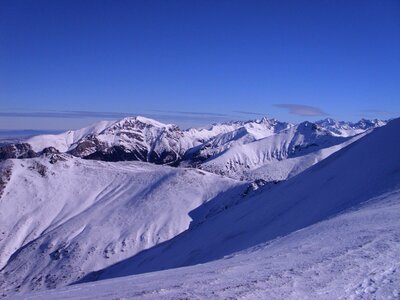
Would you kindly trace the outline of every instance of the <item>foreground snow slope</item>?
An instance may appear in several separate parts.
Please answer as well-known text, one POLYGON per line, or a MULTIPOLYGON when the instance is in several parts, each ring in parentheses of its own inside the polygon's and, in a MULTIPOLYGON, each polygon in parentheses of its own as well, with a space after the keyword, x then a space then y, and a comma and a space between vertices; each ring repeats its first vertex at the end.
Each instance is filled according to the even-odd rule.
POLYGON ((110 278, 207 262, 287 234, 328 218, 344 210, 387 192, 397 189, 400 185, 400 140, 397 135, 400 130, 400 119, 397 119, 341 150, 297 176, 287 181, 266 190, 258 190, 244 202, 206 218, 205 222, 167 242, 154 247, 88 278, 89 281, 98 278, 110 278))
POLYGON ((5 293, 50 288, 74 282, 87 273, 103 268, 175 236, 188 228, 191 221, 189 211, 218 196, 223 202, 224 197, 233 198, 243 189, 238 182, 198 170, 190 169, 181 169, 136 162, 111 163, 78 159, 65 154, 49 154, 39 158, 22 160, 8 160, 0 164, 4 175, 3 194, 0 199, 0 289, 5 293))
POLYGON ((34 300, 51 299, 297 299, 399 299, 400 295, 400 230, 400 189, 372 199, 367 203, 356 207, 332 218, 293 233, 213 262, 200 265, 76 285, 59 289, 13 298, 34 300))

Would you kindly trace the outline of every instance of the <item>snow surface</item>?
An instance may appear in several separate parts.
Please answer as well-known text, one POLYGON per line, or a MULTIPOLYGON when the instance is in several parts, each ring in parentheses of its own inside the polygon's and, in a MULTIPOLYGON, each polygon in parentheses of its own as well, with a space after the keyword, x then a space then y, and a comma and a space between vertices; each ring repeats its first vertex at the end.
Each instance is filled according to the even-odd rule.
MULTIPOLYGON (((254 180, 260 178, 269 181, 279 181, 284 180, 299 173, 344 147, 361 138, 366 133, 350 138, 338 137, 332 134, 329 130, 319 127, 309 122, 305 122, 288 129, 261 139, 254 139, 246 144, 242 142, 237 144, 230 143, 228 147, 226 142, 222 144, 225 149, 214 147, 210 147, 209 151, 213 151, 213 155, 199 166, 199 168, 215 173, 238 179, 254 180)), ((236 140, 240 141, 249 137, 245 134, 236 140)))
MULTIPOLYGON (((135 132, 141 131, 137 128, 138 123, 141 130, 145 128, 150 131, 150 137, 156 138, 164 131, 179 131, 180 135, 182 152, 199 145, 210 141, 218 136, 217 140, 211 142, 218 147, 223 146, 223 150, 229 148, 229 144, 224 146, 222 145, 236 140, 235 144, 245 143, 257 140, 276 134, 293 126, 293 124, 282 122, 272 119, 263 118, 259 120, 241 121, 214 124, 207 128, 193 128, 182 131, 175 125, 169 124, 164 124, 155 120, 140 116, 135 117, 129 117, 116 121, 101 121, 84 128, 77 130, 54 135, 39 135, 26 140, 32 147, 34 151, 39 152, 48 147, 53 147, 57 149, 61 152, 66 152, 74 148, 79 141, 90 136, 101 135, 100 139, 111 144, 124 144, 123 139, 120 141, 120 135, 132 131, 126 128, 127 126, 135 132), (244 130, 247 137, 241 142, 237 139, 233 138, 236 134, 243 135, 244 130)), ((327 119, 316 122, 319 126, 329 131, 332 135, 344 137, 354 136, 367 130, 385 125, 386 121, 376 120, 361 120, 356 123, 337 121, 330 119, 327 119)), ((148 136, 144 134, 148 144, 155 141, 150 141, 148 136)))
POLYGON ((2 163, 0 167, 10 169, 11 177, 7 183, 0 202, 0 289, 5 293, 51 288, 74 282, 89 272, 96 271, 169 239, 177 235, 188 228, 192 220, 188 212, 218 196, 222 201, 226 196, 230 199, 240 194, 243 189, 242 184, 233 180, 195 169, 182 169, 137 162, 108 163, 108 162, 84 160, 63 154, 54 154, 60 160, 51 163, 53 156, 22 160, 8 160, 2 163))
POLYGON ((400 299, 400 264, 398 260, 400 256, 400 191, 396 190, 373 199, 364 205, 356 207, 339 215, 288 235, 209 263, 175 269, 82 284, 20 297, 13 297, 13 299, 188 299, 400 299))
POLYGON ((53 147, 57 149, 61 152, 66 152, 70 150, 71 146, 83 138, 89 135, 98 134, 115 122, 113 121, 100 121, 84 128, 78 130, 72 131, 71 130, 60 134, 52 135, 41 135, 35 136, 25 141, 31 145, 33 150, 37 152, 41 151, 45 148, 49 147, 53 147))
MULTIPOLYGON (((307 162, 325 158, 314 166, 284 182, 267 185, 245 196, 246 184, 199 170, 167 167, 135 162, 110 163, 99 161, 87 161, 64 154, 51 154, 33 159, 3 161, 0 165, 3 174, 0 183, 0 228, 7 228, 0 233, 0 287, 4 295, 17 300, 17 293, 53 288, 58 289, 34 294, 22 294, 22 299, 94 299, 127 298, 162 299, 191 298, 330 299, 398 299, 400 282, 398 257, 400 252, 400 141, 398 137, 400 118, 385 126, 353 138, 345 138, 332 135, 323 128, 316 130, 312 123, 304 124, 301 131, 294 128, 240 146, 243 153, 252 153, 246 147, 254 143, 260 144, 259 150, 279 161, 296 160, 289 173, 296 175, 307 162), (80 284, 59 288, 74 281, 80 284), (324 146, 313 152, 314 144, 324 146)), ((270 170, 262 164, 254 167, 259 174, 270 170)), ((234 146, 217 157, 229 152, 234 146)))
POLYGON ((328 218, 338 213, 384 193, 390 192, 400 187, 400 141, 398 134, 400 127, 400 119, 397 119, 367 135, 363 138, 334 154, 300 174, 284 182, 268 188, 255 191, 247 200, 211 216, 204 222, 169 241, 139 254, 127 260, 96 274, 96 278, 109 278, 190 265, 210 261, 287 234, 328 218))
POLYGON ((386 125, 387 121, 377 120, 379 119, 370 120, 362 119, 356 123, 340 121, 333 120, 332 118, 327 118, 316 122, 316 124, 330 131, 333 135, 338 136, 347 137, 356 135, 362 133, 367 130, 386 125))
POLYGON ((353 141, 375 128, 385 125, 387 122, 376 120, 362 120, 356 123, 342 122, 327 119, 314 123, 306 122, 296 125, 271 119, 263 118, 259 120, 230 122, 215 124, 207 128, 194 128, 182 131, 177 126, 170 124, 164 124, 148 118, 139 116, 125 118, 119 121, 103 122, 75 131, 71 131, 57 135, 50 135, 38 136, 27 140, 35 152, 40 152, 43 148, 52 146, 62 152, 69 152, 76 156, 93 159, 106 160, 138 160, 162 164, 179 165, 183 167, 197 167, 218 174, 237 179, 250 181, 260 179, 268 181, 281 181, 295 175, 336 151, 348 145, 348 139, 358 135, 353 141))

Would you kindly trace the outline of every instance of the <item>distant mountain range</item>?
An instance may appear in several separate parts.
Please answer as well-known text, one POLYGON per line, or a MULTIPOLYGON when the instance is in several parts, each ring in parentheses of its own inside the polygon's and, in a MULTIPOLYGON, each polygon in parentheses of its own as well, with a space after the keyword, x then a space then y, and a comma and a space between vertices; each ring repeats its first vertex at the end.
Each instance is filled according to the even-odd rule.
POLYGON ((237 179, 248 180, 262 179, 268 181, 280 181, 297 174, 303 170, 359 138, 364 134, 377 127, 383 126, 387 122, 380 120, 367 120, 363 119, 356 123, 337 121, 326 119, 314 123, 304 122, 296 125, 271 119, 263 118, 259 120, 218 123, 206 128, 192 128, 184 131, 171 124, 164 124, 148 118, 139 116, 125 118, 118 121, 103 121, 81 129, 57 134, 35 136, 18 143, 9 144, 0 148, 0 159, 36 157, 45 149, 50 147, 57 151, 86 159, 108 161, 140 161, 177 166, 195 167, 237 179))

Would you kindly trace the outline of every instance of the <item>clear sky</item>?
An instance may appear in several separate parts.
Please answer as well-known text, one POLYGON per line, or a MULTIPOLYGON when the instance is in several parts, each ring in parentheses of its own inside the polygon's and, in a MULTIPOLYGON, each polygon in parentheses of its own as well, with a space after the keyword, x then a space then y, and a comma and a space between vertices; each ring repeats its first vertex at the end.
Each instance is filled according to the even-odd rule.
POLYGON ((140 114, 185 127, 232 119, 254 119, 264 115, 287 121, 317 120, 326 117, 353 121, 362 117, 373 118, 390 118, 400 115, 400 0, 350 1, 331 0, 223 1, 189 0, 175 1, 61 0, 0 0, 0 129, 57 129, 76 128, 97 120, 140 114))

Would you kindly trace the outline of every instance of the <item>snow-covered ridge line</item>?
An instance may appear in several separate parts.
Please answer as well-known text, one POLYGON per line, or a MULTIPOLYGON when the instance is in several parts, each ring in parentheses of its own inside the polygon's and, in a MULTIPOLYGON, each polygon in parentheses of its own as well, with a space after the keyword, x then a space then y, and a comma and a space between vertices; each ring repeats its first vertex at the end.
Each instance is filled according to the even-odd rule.
MULTIPOLYGON (((257 176, 252 173, 260 174, 259 168, 268 165, 274 170, 266 173, 278 173, 272 176, 261 178, 269 181, 286 179, 299 164, 294 160, 289 161, 287 166, 282 166, 281 161, 300 156, 342 143, 348 138, 387 124, 383 121, 375 120, 362 120, 356 123, 338 122, 328 119, 313 123, 307 121, 296 125, 272 119, 264 118, 258 120, 230 122, 215 124, 207 128, 193 128, 186 130, 181 130, 178 126, 171 124, 166 124, 144 117, 138 116, 124 118, 118 121, 103 121, 76 131, 69 131, 56 135, 46 135, 38 136, 28 139, 23 143, 6 145, 0 148, 0 159, 37 157, 44 149, 51 147, 61 152, 69 153, 75 156, 87 159, 109 161, 144 161, 159 164, 167 164, 173 166, 184 166, 199 167, 215 173, 227 175, 239 179, 253 180, 257 176), (287 170, 280 174, 277 169, 287 170), (267 151, 260 149, 264 142, 264 147, 267 151), (248 153, 254 153, 253 157, 249 157, 248 153)), ((309 165, 315 163, 317 159, 309 159, 309 165)))

